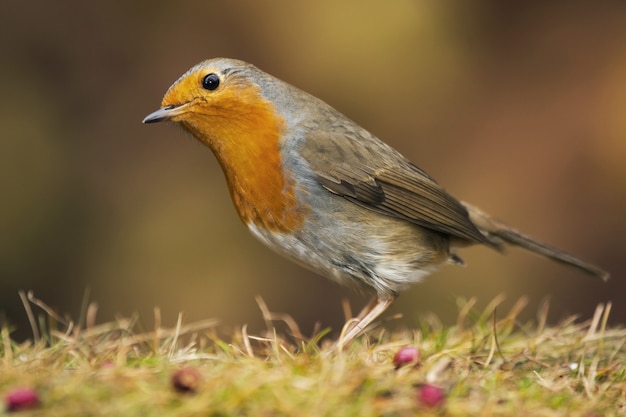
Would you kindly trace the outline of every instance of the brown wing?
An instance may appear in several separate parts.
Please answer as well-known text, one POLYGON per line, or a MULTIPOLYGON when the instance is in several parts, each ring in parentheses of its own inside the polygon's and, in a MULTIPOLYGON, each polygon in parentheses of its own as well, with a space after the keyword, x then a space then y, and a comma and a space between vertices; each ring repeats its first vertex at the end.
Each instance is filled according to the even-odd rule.
POLYGON ((315 173, 321 185, 330 191, 366 208, 391 216, 409 221, 432 230, 467 240, 482 243, 497 248, 498 244, 485 237, 470 220, 466 208, 425 173, 397 152, 364 130, 363 129, 346 130, 341 134, 318 131, 310 135, 300 151, 315 173))

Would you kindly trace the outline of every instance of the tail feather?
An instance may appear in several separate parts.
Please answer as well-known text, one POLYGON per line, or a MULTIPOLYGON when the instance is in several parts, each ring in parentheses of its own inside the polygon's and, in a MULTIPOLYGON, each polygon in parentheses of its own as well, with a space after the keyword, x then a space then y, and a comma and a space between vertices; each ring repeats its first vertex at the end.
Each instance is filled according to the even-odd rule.
POLYGON ((536 240, 519 232, 500 222, 493 219, 485 213, 473 206, 463 203, 468 210, 471 220, 486 236, 495 240, 500 240, 505 242, 528 250, 546 257, 553 260, 579 269, 591 275, 599 277, 604 281, 608 280, 610 276, 608 272, 594 265, 584 261, 555 247, 536 240))

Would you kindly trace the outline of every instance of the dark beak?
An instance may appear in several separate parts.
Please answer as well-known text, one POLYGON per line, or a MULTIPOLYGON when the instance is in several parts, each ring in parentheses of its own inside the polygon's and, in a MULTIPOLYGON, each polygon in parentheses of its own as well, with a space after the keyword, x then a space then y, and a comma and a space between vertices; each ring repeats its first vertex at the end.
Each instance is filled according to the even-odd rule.
POLYGON ((183 113, 186 106, 185 104, 176 106, 172 105, 164 107, 150 114, 143 119, 143 123, 154 123, 168 120, 177 115, 183 113))

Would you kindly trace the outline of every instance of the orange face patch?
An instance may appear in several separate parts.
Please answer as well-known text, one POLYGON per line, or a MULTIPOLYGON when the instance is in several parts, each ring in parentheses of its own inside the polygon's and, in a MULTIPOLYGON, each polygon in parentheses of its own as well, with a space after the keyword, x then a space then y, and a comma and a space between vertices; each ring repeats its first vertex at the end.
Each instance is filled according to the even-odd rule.
POLYGON ((297 204, 291 179, 286 177, 282 168, 280 152, 280 138, 283 132, 284 122, 271 103, 263 98, 259 87, 242 79, 228 80, 213 92, 202 89, 201 80, 211 69, 202 69, 185 75, 170 88, 163 99, 163 106, 184 106, 184 111, 172 118, 197 138, 210 147, 216 156, 225 174, 232 199, 241 219, 247 224, 251 223, 273 231, 288 232, 302 223, 304 214, 297 204))

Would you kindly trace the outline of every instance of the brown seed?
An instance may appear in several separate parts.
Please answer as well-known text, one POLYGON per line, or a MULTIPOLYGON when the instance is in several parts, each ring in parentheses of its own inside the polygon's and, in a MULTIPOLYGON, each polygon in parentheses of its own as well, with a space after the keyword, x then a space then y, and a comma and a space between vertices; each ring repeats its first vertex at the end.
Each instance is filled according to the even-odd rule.
POLYGON ((179 392, 188 393, 192 393, 196 392, 200 382, 201 378, 199 371, 195 368, 183 368, 176 371, 172 374, 171 381, 172 386, 179 392))

